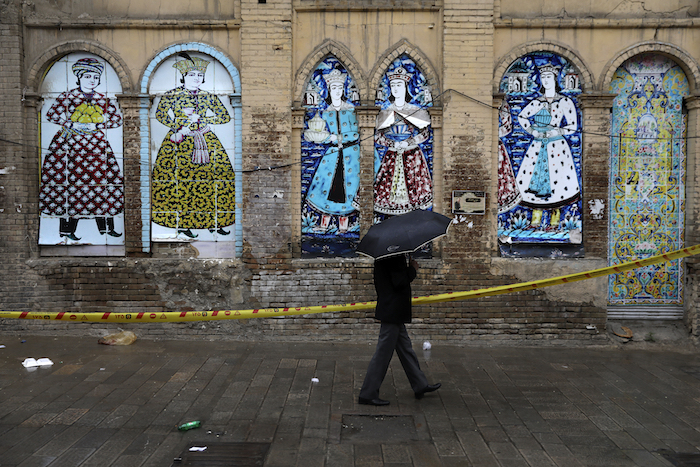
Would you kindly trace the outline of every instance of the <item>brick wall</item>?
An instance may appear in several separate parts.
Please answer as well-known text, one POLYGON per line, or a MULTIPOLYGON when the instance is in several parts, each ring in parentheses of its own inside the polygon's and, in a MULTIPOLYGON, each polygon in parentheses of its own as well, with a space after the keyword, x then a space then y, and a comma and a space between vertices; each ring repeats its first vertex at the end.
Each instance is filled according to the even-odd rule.
POLYGON ((33 273, 24 269, 24 262, 37 252, 36 236, 37 220, 37 194, 38 178, 29 161, 36 156, 36 141, 27 137, 26 129, 36 128, 36 117, 23 106, 23 42, 19 2, 0 2, 0 139, 0 224, 0 257, 2 261, 2 301, 4 309, 24 309, 27 295, 35 289, 46 289, 33 273))
MULTIPOLYGON (((536 18, 511 30, 499 24, 499 1, 405 1, 401 19, 415 16, 415 28, 423 28, 441 36, 441 46, 430 54, 405 38, 387 35, 382 24, 366 25, 366 37, 352 37, 350 45, 342 43, 344 32, 308 45, 308 31, 295 29, 295 7, 324 21, 324 9, 335 7, 334 18, 342 17, 340 10, 378 12, 392 11, 395 2, 356 1, 347 3, 298 0, 239 0, 234 6, 235 17, 217 23, 215 19, 187 18, 186 27, 127 17, 99 28, 62 13, 61 21, 35 16, 27 6, 31 27, 23 28, 19 0, 0 2, 0 137, 27 145, 0 143, 0 252, 4 261, 0 277, 0 310, 145 312, 256 308, 349 303, 374 299, 371 263, 365 259, 305 260, 298 257, 298 183, 299 121, 293 129, 292 107, 315 60, 295 67, 293 47, 314 51, 323 43, 353 62, 363 96, 363 106, 358 112, 362 129, 362 199, 363 233, 371 216, 372 131, 375 114, 372 85, 395 53, 408 52, 444 93, 431 113, 434 127, 436 209, 449 214, 452 190, 477 190, 487 192, 487 213, 453 225, 450 236, 435 246, 435 259, 425 260, 414 284, 414 295, 454 292, 524 282, 524 277, 495 268, 497 192, 496 121, 494 79, 520 53, 539 50, 577 51, 571 62, 580 68, 587 86, 581 100, 584 123, 584 177, 585 245, 587 258, 606 258, 607 218, 591 218, 586 202, 595 198, 607 200, 608 137, 610 100, 595 89, 605 72, 592 44, 577 38, 576 21, 569 21, 565 30, 539 28, 536 18), (240 259, 198 260, 191 249, 163 250, 153 257, 141 250, 141 214, 139 96, 133 91, 150 59, 174 43, 197 40, 201 35, 212 48, 224 51, 238 66, 241 74, 243 191, 239 195, 244 248, 240 259), (126 256, 110 258, 43 258, 38 251, 38 155, 36 149, 38 96, 29 92, 22 103, 23 89, 40 82, 41 71, 58 55, 81 48, 110 58, 126 88, 119 101, 123 112, 126 191, 126 256), (135 50, 113 38, 131 27, 147 40, 135 50), (375 60, 350 56, 364 50, 375 60), (438 9, 442 15, 443 24, 434 24, 438 9)), ((606 317, 604 298, 596 288, 569 298, 544 290, 415 307, 412 332, 416 339, 460 343, 509 342, 604 342, 606 317)), ((371 311, 276 318, 167 324, 113 325, 0 320, 1 332, 96 335, 119 328, 135 330, 142 337, 373 341, 377 334, 371 311)), ((688 268, 688 325, 697 337, 697 270, 688 268)), ((689 142, 688 191, 697 186, 697 143, 689 142)), ((547 277, 562 264, 554 260, 541 260, 541 277, 547 277)), ((592 263, 566 261, 567 271, 578 272, 592 263)), ((689 195, 688 216, 697 220, 697 199, 689 195)), ((689 102, 689 128, 697 134, 697 116, 689 102)), ((690 31, 681 48, 692 50, 698 42, 690 31)), ((688 232, 688 244, 698 239, 694 221, 688 232)), ((53 11, 48 1, 39 1, 38 12, 53 11)), ((620 36, 633 43, 629 28, 620 30, 620 36)), ((185 2, 174 1, 173 8, 183 7, 185 2)), ((658 50, 673 52, 666 44, 658 50)), ((606 25, 605 35, 615 28, 606 25)))
MULTIPOLYGON (((689 156, 687 161, 686 180, 687 187, 686 192, 686 236, 685 241, 686 245, 694 245, 700 243, 700 230, 698 223, 700 216, 700 199, 697 188, 700 181, 700 158, 691 156, 700 152, 700 100, 695 96, 688 97, 685 103, 688 110, 687 120, 688 138, 687 152, 689 156)), ((698 280, 700 271, 700 259, 697 255, 686 259, 686 286, 685 295, 686 323, 691 334, 697 342, 700 342, 700 281, 698 280)))
POLYGON ((123 137, 125 190, 124 195, 125 199, 124 212, 125 224, 124 229, 126 253, 130 256, 142 256, 143 248, 141 238, 142 223, 141 214, 141 200, 139 179, 141 175, 140 156, 141 136, 139 131, 140 115, 139 99, 131 96, 121 98, 119 102, 123 118, 123 137))
POLYGON ((687 304, 685 322, 692 337, 696 343, 700 343, 700 314, 698 311, 698 304, 700 300, 700 283, 698 280, 698 272, 697 262, 693 262, 688 265, 687 270, 688 278, 686 282, 685 297, 687 304))
MULTIPOLYGON (((283 307, 348 303, 374 300, 371 263, 367 261, 293 261, 287 270, 262 269, 251 274, 236 261, 192 261, 141 259, 90 260, 60 259, 35 259, 27 263, 47 289, 41 293, 34 293, 31 301, 18 308, 32 311, 77 313, 117 311, 125 313, 283 307)), ((548 300, 542 290, 476 300, 441 303, 414 307, 414 323, 410 326, 415 339, 449 343, 509 342, 513 340, 532 343, 571 341, 596 343, 604 339, 604 335, 585 328, 591 324, 600 329, 605 328, 605 312, 591 304, 573 304, 548 300)), ((120 328, 132 330, 143 338, 191 338, 195 336, 219 339, 347 340, 369 342, 375 339, 377 326, 370 311, 305 315, 281 318, 159 324, 118 324, 1 320, 3 331, 18 334, 102 335, 120 328)), ((424 260, 413 288, 414 295, 436 294, 519 282, 515 277, 493 277, 485 266, 472 265, 467 272, 459 267, 447 267, 441 260, 424 260)))
POLYGON ((254 0, 242 0, 241 5, 241 66, 243 117, 243 168, 246 173, 244 179, 244 192, 241 198, 243 213, 244 261, 250 262, 252 269, 272 267, 279 267, 291 258, 290 238, 291 232, 290 178, 290 167, 270 170, 256 170, 286 165, 291 162, 291 68, 291 53, 292 41, 291 20, 292 10, 290 1, 277 0, 261 4, 254 0))
MULTIPOLYGON (((487 211, 492 214, 496 212, 495 179, 492 125, 496 113, 490 106, 492 99, 491 87, 493 64, 493 5, 489 2, 463 2, 455 0, 449 0, 444 3, 443 41, 444 45, 444 69, 443 88, 447 90, 443 114, 443 206, 451 206, 451 190, 477 190, 487 192, 487 211), (476 99, 484 104, 473 101, 466 96, 476 99)), ((472 262, 480 263, 490 257, 495 252, 493 215, 470 216, 471 223, 456 224, 445 247, 444 255, 451 261, 464 261, 471 267, 472 262)))
POLYGON ((612 96, 588 94, 580 98, 583 117, 583 125, 586 130, 583 136, 582 144, 585 152, 582 189, 585 202, 583 208, 584 238, 585 252, 587 256, 607 258, 607 228, 609 219, 608 192, 610 148, 610 138, 604 135, 609 134, 611 120, 612 96), (590 200, 602 200, 604 206, 602 215, 592 215, 591 210, 585 203, 590 200))

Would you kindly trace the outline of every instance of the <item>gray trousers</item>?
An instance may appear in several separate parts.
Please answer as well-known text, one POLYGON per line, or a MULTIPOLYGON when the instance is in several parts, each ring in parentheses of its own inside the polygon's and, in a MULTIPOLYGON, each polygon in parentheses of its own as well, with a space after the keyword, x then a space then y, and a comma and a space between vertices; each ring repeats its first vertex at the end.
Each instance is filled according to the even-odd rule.
POLYGON ((366 399, 375 399, 379 397, 379 390, 384 379, 394 352, 396 351, 407 377, 414 392, 419 392, 428 386, 427 378, 421 369, 415 352, 412 347, 410 338, 403 323, 399 324, 382 322, 377 345, 375 352, 369 364, 359 397, 366 399))

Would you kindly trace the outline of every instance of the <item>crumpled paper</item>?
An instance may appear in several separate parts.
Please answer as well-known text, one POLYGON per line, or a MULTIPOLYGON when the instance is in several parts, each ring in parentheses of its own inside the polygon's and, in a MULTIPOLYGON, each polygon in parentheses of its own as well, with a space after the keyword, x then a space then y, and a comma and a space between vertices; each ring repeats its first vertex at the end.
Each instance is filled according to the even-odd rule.
POLYGON ((137 337, 133 332, 129 331, 123 331, 118 333, 108 335, 101 338, 98 341, 99 344, 110 345, 129 345, 136 341, 137 337))

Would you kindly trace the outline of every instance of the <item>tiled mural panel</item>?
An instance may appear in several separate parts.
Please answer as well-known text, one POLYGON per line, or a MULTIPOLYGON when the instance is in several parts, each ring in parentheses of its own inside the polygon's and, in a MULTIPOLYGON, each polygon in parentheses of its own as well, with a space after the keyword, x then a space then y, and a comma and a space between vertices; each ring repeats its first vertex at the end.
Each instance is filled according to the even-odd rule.
POLYGON ((182 240, 197 242, 235 242, 234 223, 235 219, 234 131, 233 112, 229 98, 233 91, 232 80, 226 68, 214 58, 204 54, 192 52, 182 52, 165 59, 154 72, 149 87, 149 94, 155 96, 150 114, 152 160, 151 175, 152 237, 154 241, 182 240))
MULTIPOLYGON (((431 89, 424 74, 411 58, 404 54, 393 61, 382 78, 376 96, 375 105, 381 108, 376 120, 375 129, 374 174, 374 224, 387 218, 417 209, 432 210, 433 204, 433 131, 431 118, 428 108, 433 105, 431 89)), ((431 244, 416 252, 416 256, 431 257, 431 244)))
MULTIPOLYGON (((614 102, 612 122, 610 189, 609 261, 612 265, 639 258, 644 258, 681 248, 683 244, 685 191, 685 148, 686 122, 683 113, 683 97, 689 94, 689 86, 686 76, 675 62, 663 55, 643 54, 627 61, 615 72, 610 91, 617 96, 614 102)), ((683 264, 681 259, 609 276, 608 297, 610 305, 636 305, 641 304, 674 305, 683 303, 683 264)))
POLYGON ((375 165, 374 202, 375 222, 391 216, 405 213, 417 209, 432 209, 433 197, 433 133, 430 115, 427 108, 432 106, 432 93, 423 73, 408 56, 404 55, 395 60, 388 68, 382 79, 377 93, 375 105, 381 108, 376 120, 375 133, 375 165))
POLYGON ((302 256, 307 257, 345 257, 354 256, 359 237, 360 228, 358 191, 360 182, 360 147, 358 123, 355 108, 360 102, 359 94, 353 78, 335 57, 330 56, 323 60, 313 72, 304 95, 305 118, 301 146, 301 193, 303 201, 301 209, 302 227, 302 256))
MULTIPOLYGON (((305 257, 326 256, 354 256, 360 229, 358 190, 359 186, 360 144, 355 106, 359 105, 359 94, 353 78, 335 57, 326 57, 314 71, 306 89, 303 103, 306 109, 302 146, 302 252, 305 257)), ((433 132, 428 107, 432 106, 431 90, 424 75, 409 56, 403 55, 394 60, 383 76, 377 91, 375 105, 381 109, 377 117, 374 138, 374 222, 417 209, 432 209, 433 197, 433 132)))
POLYGON ((577 97, 581 92, 578 71, 564 58, 554 53, 538 52, 522 56, 511 65, 503 76, 500 86, 505 98, 499 112, 498 227, 499 247, 503 256, 531 256, 554 257, 583 255, 582 235, 581 166, 581 115, 577 97))
POLYGON ((40 117, 41 165, 39 203, 40 218, 39 245, 124 245, 124 200, 122 115, 115 96, 122 90, 117 74, 101 57, 85 53, 71 53, 56 61, 49 69, 42 83, 41 92, 43 100, 40 117))

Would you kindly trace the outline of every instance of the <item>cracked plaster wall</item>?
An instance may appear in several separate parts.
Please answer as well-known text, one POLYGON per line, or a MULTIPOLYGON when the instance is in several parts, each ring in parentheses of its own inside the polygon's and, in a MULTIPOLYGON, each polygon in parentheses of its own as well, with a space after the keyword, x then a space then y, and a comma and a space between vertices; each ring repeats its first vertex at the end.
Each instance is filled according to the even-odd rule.
POLYGON ((700 16, 700 9, 696 0, 620 0, 611 1, 605 0, 575 1, 567 0, 545 0, 524 2, 517 0, 501 0, 501 18, 537 18, 542 17, 565 18, 607 18, 611 19, 628 18, 687 18, 700 16))
MULTIPOLYGON (((489 270, 494 276, 514 276, 521 282, 525 282, 562 276, 607 267, 606 261, 602 259, 552 260, 542 259, 519 259, 493 258, 489 270)), ((595 278, 570 284, 551 286, 540 289, 548 299, 558 302, 581 303, 588 303, 601 308, 606 308, 607 282, 607 277, 595 278)))
POLYGON ((44 1, 24 1, 25 9, 40 17, 49 18, 62 18, 82 19, 112 17, 120 19, 133 18, 161 19, 180 18, 182 11, 188 11, 188 16, 197 17, 214 17, 220 19, 233 18, 233 10, 231 2, 223 2, 219 0, 199 0, 195 1, 183 0, 151 0, 147 1, 133 0, 120 1, 100 0, 62 0, 44 1))

